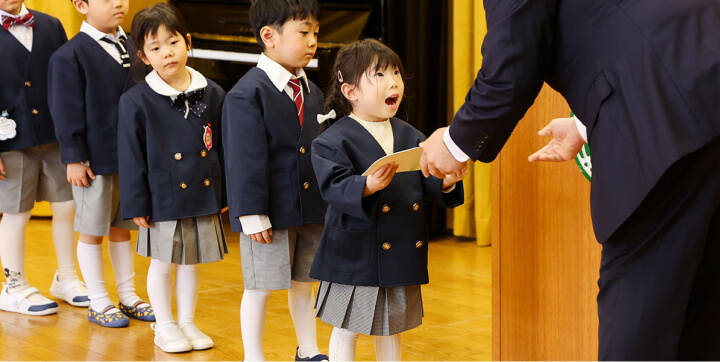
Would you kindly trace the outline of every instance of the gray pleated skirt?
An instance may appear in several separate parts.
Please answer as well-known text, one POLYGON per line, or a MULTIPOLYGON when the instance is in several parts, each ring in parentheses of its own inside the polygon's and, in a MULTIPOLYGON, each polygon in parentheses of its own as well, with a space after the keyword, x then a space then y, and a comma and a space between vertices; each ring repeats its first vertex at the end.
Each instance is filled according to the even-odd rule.
POLYGON ((317 294, 316 305, 316 317, 331 325, 365 335, 387 336, 403 332, 421 325, 424 314, 423 309, 420 285, 403 286, 386 288, 366 286, 355 286, 321 281, 317 294))
POLYGON ((221 222, 217 214, 198 217, 167 221, 152 222, 150 228, 140 228, 138 233, 137 252, 140 256, 150 257, 165 262, 184 265, 215 262, 223 259, 228 250, 221 222))

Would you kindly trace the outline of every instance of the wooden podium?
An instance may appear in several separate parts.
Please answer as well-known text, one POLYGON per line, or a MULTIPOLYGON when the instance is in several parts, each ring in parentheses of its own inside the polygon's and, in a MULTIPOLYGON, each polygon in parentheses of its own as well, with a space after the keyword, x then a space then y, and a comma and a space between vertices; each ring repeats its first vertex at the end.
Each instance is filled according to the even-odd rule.
POLYGON ((601 248, 594 237, 591 223, 589 201, 590 185, 574 162, 554 163, 528 163, 527 157, 548 142, 551 138, 538 136, 537 132, 552 119, 569 116, 570 110, 563 97, 546 85, 536 102, 521 121, 493 166, 493 360, 596 360, 598 327, 596 300, 601 248))

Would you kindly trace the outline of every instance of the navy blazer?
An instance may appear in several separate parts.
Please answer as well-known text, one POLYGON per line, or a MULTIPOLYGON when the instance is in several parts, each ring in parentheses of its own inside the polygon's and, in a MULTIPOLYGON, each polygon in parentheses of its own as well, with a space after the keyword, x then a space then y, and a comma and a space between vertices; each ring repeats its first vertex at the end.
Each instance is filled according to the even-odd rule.
POLYGON ((215 214, 219 213, 222 206, 222 169, 221 112, 225 91, 209 79, 202 101, 207 107, 200 117, 191 112, 184 119, 184 113, 173 107, 170 97, 161 95, 152 90, 145 81, 127 91, 120 99, 118 132, 120 192, 123 219, 150 216, 150 221, 164 221, 215 214), (212 147, 208 152, 203 140, 204 126, 209 124, 212 131, 212 147))
MULTIPOLYGON (((444 207, 455 207, 465 202, 462 182, 457 183, 454 190, 448 193, 442 193, 442 180, 433 176, 426 178, 418 171, 397 173, 387 187, 367 197, 363 197, 367 177, 360 175, 377 160, 387 154, 367 130, 356 121, 348 117, 343 117, 332 125, 314 141, 312 159, 318 179, 322 196, 329 203, 324 231, 314 259, 310 274, 314 278, 341 284, 387 287, 428 283, 427 257, 428 253, 428 232, 425 223, 423 198, 428 197, 444 207)), ((423 134, 408 124, 396 118, 391 118, 394 141, 394 152, 416 147, 426 139, 423 134)))
POLYGON ((587 127, 593 166, 591 201, 593 223, 597 239, 602 243, 630 216, 669 166, 684 156, 700 148, 720 135, 720 42, 720 3, 716 0, 569 0, 485 0, 488 31, 482 46, 483 64, 464 104, 455 116, 449 132, 453 140, 471 159, 486 162, 493 160, 507 140, 515 126, 532 104, 544 81, 564 96, 572 109, 587 127))
MULTIPOLYGON (((94 174, 107 174, 117 172, 117 122, 118 103, 122 94, 134 84, 127 68, 123 68, 98 42, 85 33, 80 32, 54 53, 50 60, 49 75, 49 105, 55 124, 55 132, 60 145, 61 161, 65 164, 89 161, 94 174)), ((132 42, 129 38, 125 45, 133 62, 136 56, 132 42)))
POLYGON ((0 111, 7 110, 10 118, 15 120, 17 127, 17 135, 12 139, 0 141, 0 152, 23 149, 35 146, 56 142, 53 122, 48 105, 47 93, 48 85, 48 65, 52 54, 63 44, 67 42, 66 34, 62 25, 58 19, 40 12, 32 10, 35 21, 33 31, 32 53, 28 51, 10 32, 0 26, 0 49, 2 49, 2 65, 0 69, 0 111))
POLYGON ((278 90, 262 69, 254 67, 243 76, 228 94, 223 109, 223 120, 227 189, 230 218, 233 231, 242 231, 238 217, 248 215, 268 215, 273 228, 278 229, 317 223, 323 223, 325 211, 327 207, 320 194, 310 158, 312 140, 320 133, 317 115, 323 108, 323 94, 314 83, 309 82, 310 89, 304 89, 304 127, 300 127, 295 104, 286 93, 278 90))

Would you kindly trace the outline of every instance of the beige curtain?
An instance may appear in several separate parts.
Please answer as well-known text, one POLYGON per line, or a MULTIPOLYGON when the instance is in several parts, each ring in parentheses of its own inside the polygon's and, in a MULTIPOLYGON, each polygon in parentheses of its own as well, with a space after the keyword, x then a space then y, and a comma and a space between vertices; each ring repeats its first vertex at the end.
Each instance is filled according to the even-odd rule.
MULTIPOLYGON (((453 115, 463 103, 466 95, 471 86, 482 63, 481 47, 486 31, 485 15, 482 2, 475 0, 452 0, 452 68, 451 73, 452 85, 452 99, 453 115)), ((478 246, 486 246, 491 244, 491 168, 489 164, 475 162, 472 166, 465 183, 465 204, 455 209, 453 215, 453 231, 456 236, 476 238, 478 246)))

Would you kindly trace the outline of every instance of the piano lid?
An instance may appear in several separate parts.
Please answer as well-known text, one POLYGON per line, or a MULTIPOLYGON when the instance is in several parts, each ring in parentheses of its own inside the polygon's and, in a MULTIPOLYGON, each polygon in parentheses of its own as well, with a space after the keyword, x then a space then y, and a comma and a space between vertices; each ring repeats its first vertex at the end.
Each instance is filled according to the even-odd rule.
MULTIPOLYGON (((260 52, 249 19, 250 0, 170 0, 171 4, 177 7, 184 16, 195 45, 206 47, 206 42, 211 43, 210 48, 215 49, 230 49, 240 44, 253 45, 256 52, 260 52)), ((379 1, 336 0, 332 1, 319 1, 321 8, 320 21, 320 31, 318 37, 318 49, 336 48, 345 43, 367 36, 368 25, 377 23, 378 20, 371 19, 371 15, 376 18, 372 11, 380 12, 375 3, 379 1)), ((381 37, 382 33, 376 36, 370 35, 370 37, 381 37)), ((375 24, 370 26, 375 29, 375 24)))

